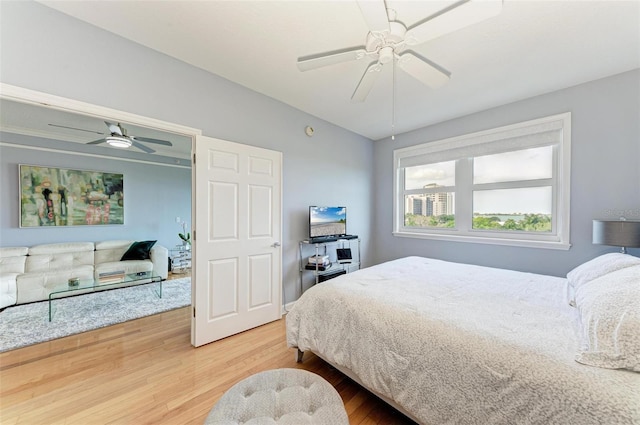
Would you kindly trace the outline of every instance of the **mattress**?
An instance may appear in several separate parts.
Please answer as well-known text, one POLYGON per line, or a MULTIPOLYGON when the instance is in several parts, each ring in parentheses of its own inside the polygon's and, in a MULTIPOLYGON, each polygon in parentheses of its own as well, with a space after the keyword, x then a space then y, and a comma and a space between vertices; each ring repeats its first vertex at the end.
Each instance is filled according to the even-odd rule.
POLYGON ((288 346, 311 351, 339 367, 351 371, 364 386, 388 399, 423 424, 640 424, 640 374, 629 371, 598 368, 580 364, 574 361, 579 344, 576 310, 567 303, 567 279, 549 276, 449 262, 419 257, 407 257, 357 271, 312 287, 303 294, 286 317, 288 346))

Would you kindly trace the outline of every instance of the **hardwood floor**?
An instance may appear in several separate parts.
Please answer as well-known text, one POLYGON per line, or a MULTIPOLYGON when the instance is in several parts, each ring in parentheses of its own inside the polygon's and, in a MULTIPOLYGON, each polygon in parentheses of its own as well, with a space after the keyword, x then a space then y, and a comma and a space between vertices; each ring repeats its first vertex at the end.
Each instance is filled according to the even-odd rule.
POLYGON ((7 424, 202 424, 210 409, 226 390, 240 380, 260 371, 277 368, 302 368, 321 375, 337 389, 343 399, 351 424, 414 424, 412 422, 311 353, 306 353, 304 363, 295 363, 295 350, 287 348, 285 340, 285 319, 195 349, 190 344, 190 308, 186 307, 132 321, 7 352, 0 354, 0 423, 7 424))
POLYGON ((183 272, 179 273, 175 273, 171 271, 168 272, 167 280, 180 279, 180 278, 191 277, 191 269, 187 269, 183 272))

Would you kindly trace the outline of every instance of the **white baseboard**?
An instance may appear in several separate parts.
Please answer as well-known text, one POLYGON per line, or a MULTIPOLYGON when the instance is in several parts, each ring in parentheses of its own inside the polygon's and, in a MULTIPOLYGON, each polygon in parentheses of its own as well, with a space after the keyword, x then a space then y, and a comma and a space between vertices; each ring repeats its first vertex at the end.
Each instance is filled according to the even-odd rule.
POLYGON ((295 303, 295 301, 293 302, 291 302, 284 305, 283 304, 282 313, 283 316, 287 314, 293 307, 295 303))

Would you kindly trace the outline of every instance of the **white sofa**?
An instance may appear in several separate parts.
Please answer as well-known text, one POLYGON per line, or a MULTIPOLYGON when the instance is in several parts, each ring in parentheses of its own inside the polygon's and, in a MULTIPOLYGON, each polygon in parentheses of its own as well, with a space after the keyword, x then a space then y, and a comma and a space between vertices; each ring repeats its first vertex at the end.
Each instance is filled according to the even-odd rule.
POLYGON ((168 249, 156 243, 149 252, 150 259, 120 261, 134 241, 124 240, 113 240, 100 242, 77 242, 39 245, 31 247, 14 247, 0 248, 0 309, 13 305, 46 300, 54 287, 74 277, 82 279, 97 279, 101 273, 123 271, 127 274, 152 271, 152 275, 166 279, 168 274, 168 249))

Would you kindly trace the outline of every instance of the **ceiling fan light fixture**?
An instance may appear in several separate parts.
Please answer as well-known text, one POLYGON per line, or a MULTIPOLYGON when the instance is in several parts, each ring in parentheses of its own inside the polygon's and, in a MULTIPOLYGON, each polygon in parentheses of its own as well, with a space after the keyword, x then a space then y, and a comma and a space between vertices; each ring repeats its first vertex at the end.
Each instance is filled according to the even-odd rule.
POLYGON ((107 136, 105 139, 106 143, 113 147, 125 149, 131 147, 132 145, 132 141, 127 138, 120 136, 115 136, 111 135, 113 136, 107 136))

